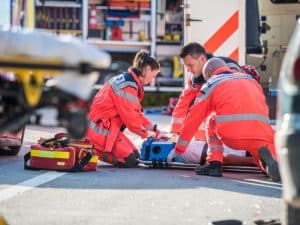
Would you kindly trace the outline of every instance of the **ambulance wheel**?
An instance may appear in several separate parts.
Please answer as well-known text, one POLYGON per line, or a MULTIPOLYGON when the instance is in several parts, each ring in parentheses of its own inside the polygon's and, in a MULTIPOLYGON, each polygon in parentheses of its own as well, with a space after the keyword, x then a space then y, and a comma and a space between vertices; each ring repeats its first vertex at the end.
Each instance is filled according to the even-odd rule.
POLYGON ((20 152, 23 142, 25 130, 25 126, 24 128, 22 128, 20 132, 22 132, 21 135, 20 140, 21 138, 21 144, 19 145, 1 146, 0 149, 0 155, 13 156, 17 155, 20 152))
POLYGON ((0 155, 14 156, 18 154, 21 148, 21 146, 10 146, 2 148, 0 150, 0 155))
POLYGON ((287 202, 284 202, 284 213, 283 224, 290 225, 295 225, 299 224, 300 218, 300 207, 297 207, 287 202))

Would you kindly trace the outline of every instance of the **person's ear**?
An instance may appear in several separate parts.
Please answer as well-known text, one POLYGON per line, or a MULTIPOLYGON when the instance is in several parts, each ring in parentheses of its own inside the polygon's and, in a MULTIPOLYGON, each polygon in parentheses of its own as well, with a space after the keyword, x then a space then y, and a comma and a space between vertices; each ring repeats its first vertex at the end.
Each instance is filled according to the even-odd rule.
POLYGON ((150 72, 151 68, 148 64, 147 67, 146 65, 143 69, 144 73, 144 75, 149 72, 150 72))
POLYGON ((213 73, 214 72, 212 68, 209 68, 208 71, 209 71, 208 75, 209 73, 209 78, 212 77, 213 73))
POLYGON ((200 55, 198 59, 199 59, 200 62, 205 63, 206 61, 206 57, 204 55, 200 55))

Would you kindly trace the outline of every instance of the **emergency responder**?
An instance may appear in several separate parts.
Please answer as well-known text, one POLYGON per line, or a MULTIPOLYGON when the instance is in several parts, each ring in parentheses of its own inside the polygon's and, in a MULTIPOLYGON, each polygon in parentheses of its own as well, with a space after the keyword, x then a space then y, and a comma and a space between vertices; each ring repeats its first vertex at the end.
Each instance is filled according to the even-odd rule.
MULTIPOLYGON (((187 115, 188 111, 190 107, 193 103, 202 86, 205 82, 202 74, 202 70, 203 66, 208 59, 212 57, 212 54, 208 54, 203 46, 195 42, 193 42, 183 46, 179 55, 180 55, 187 70, 190 74, 190 78, 187 83, 187 87, 183 90, 175 107, 172 113, 171 126, 170 132, 174 135, 173 139, 176 139, 176 136, 180 133, 183 121, 187 115)), ((205 145, 206 140, 205 131, 205 125, 206 127, 205 120, 199 127, 199 128, 195 134, 194 137, 195 142, 193 144, 185 154, 181 156, 178 156, 176 161, 188 162, 199 163, 199 155, 196 151, 196 146, 198 142, 199 146, 199 152, 206 152, 207 145, 205 145)), ((238 71, 241 69, 238 63, 226 57, 220 57, 226 62, 229 67, 238 71)))
POLYGON ((89 121, 89 125, 87 133, 87 138, 95 146, 95 152, 101 160, 112 164, 119 167, 136 167, 139 153, 134 145, 122 132, 126 126, 132 132, 137 134, 144 138, 151 136, 158 136, 160 132, 155 125, 150 122, 143 114, 142 107, 140 103, 143 99, 144 95, 143 86, 151 83, 158 73, 160 69, 159 63, 145 51, 140 51, 135 56, 132 67, 126 72, 107 81, 102 89, 98 91, 94 98, 88 115, 89 121))
MULTIPOLYGON (((193 103, 202 86, 205 82, 202 74, 202 70, 203 66, 208 59, 212 57, 212 55, 207 53, 203 46, 196 42, 192 42, 184 46, 181 50, 180 55, 187 70, 191 75, 191 79, 187 82, 187 86, 185 90, 181 94, 179 100, 174 109, 172 113, 171 127, 170 132, 174 134, 179 134, 181 129, 182 123, 188 112, 189 108, 193 103)), ((202 123, 195 135, 195 140, 204 141, 206 140, 205 135, 205 123, 202 123)), ((227 64, 228 67, 234 69, 238 71, 241 69, 238 63, 226 57, 218 57, 223 59, 227 64)))
POLYGON ((185 150, 198 127, 207 116, 214 113, 215 117, 209 121, 207 128, 207 140, 209 147, 206 165, 199 165, 196 169, 196 173, 200 175, 217 176, 222 176, 221 168, 223 161, 223 143, 234 149, 244 149, 250 153, 261 170, 269 176, 274 181, 280 181, 280 176, 278 168, 277 158, 274 147, 274 131, 269 123, 268 110, 262 88, 258 82, 250 75, 243 73, 238 73, 234 72, 228 68, 223 60, 219 58, 212 58, 207 61, 203 69, 204 78, 207 82, 202 88, 187 116, 183 122, 183 126, 179 136, 175 147, 168 156, 168 162, 172 161, 178 154, 182 154, 185 150))

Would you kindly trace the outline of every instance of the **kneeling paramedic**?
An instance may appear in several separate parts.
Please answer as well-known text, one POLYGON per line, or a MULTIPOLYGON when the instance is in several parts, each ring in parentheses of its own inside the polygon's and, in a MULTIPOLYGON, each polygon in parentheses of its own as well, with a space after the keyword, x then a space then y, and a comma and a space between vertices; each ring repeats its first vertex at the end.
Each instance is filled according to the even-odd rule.
POLYGON ((101 160, 112 164, 119 167, 136 167, 139 156, 139 152, 134 145, 122 132, 126 127, 132 132, 137 134, 142 138, 146 138, 150 136, 158 137, 160 132, 144 115, 140 102, 143 100, 144 96, 143 86, 151 83, 158 73, 160 69, 159 63, 145 51, 140 51, 135 56, 132 67, 126 72, 107 81, 102 89, 98 91, 94 98, 88 115, 89 125, 87 132, 87 138, 94 146, 95 152, 101 160))
MULTIPOLYGON (((191 42, 181 48, 180 55, 190 78, 185 88, 182 92, 176 105, 173 110, 170 131, 173 135, 173 139, 176 139, 181 130, 183 120, 186 118, 189 110, 201 88, 206 82, 203 76, 202 72, 204 64, 214 55, 206 52, 205 48, 200 44, 195 42, 191 42)), ((191 163, 204 163, 207 148, 205 130, 206 124, 206 120, 204 120, 195 133, 193 141, 191 141, 185 153, 177 156, 175 160, 176 162, 191 163)), ((224 163, 230 165, 253 165, 253 161, 251 157, 246 157, 245 151, 232 151, 228 146, 224 146, 224 163)), ((237 72, 242 70, 238 63, 227 57, 217 57, 225 61, 226 65, 231 69, 237 72)))
POLYGON ((233 149, 244 149, 251 154, 259 168, 265 173, 274 181, 279 181, 280 177, 274 145, 274 132, 269 122, 269 110, 260 84, 250 75, 243 73, 235 73, 228 68, 223 60, 216 58, 212 58, 205 63, 203 70, 204 79, 208 81, 201 89, 185 120, 174 150, 169 153, 168 160, 170 163, 178 154, 182 154, 186 149, 190 141, 201 123, 210 115, 215 114, 214 119, 210 120, 206 131, 206 135, 208 146, 207 164, 196 167, 196 173, 200 175, 217 176, 222 176, 223 150, 223 143, 233 149))

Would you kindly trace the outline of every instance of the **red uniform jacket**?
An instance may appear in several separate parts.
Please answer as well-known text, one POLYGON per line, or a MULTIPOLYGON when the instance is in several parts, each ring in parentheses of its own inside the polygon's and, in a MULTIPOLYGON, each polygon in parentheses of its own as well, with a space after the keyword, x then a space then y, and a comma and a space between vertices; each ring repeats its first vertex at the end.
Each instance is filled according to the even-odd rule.
MULTIPOLYGON (((189 109, 194 102, 194 101, 202 86, 202 84, 199 84, 193 85, 192 82, 189 82, 187 89, 184 90, 181 95, 178 102, 175 107, 172 113, 171 129, 169 130, 173 133, 180 133, 182 127, 182 123, 187 115, 189 110, 189 109)), ((204 123, 202 123, 199 128, 194 135, 196 140, 200 140, 205 141, 205 128, 204 123)))
POLYGON ((98 91, 92 103, 88 117, 89 119, 89 126, 87 136, 89 139, 95 146, 98 150, 110 152, 120 131, 123 126, 126 126, 130 131, 139 135, 143 138, 147 137, 147 130, 153 130, 153 124, 144 116, 141 104, 140 103, 143 99, 144 93, 142 84, 133 70, 129 69, 129 71, 113 78, 106 83, 102 89, 98 91))
POLYGON ((226 72, 223 74, 215 75, 209 79, 207 83, 202 86, 201 91, 197 97, 187 117, 183 122, 183 127, 174 150, 179 154, 184 152, 190 141, 200 125, 206 117, 212 113, 215 113, 216 117, 215 118, 218 135, 223 139, 234 140, 261 140, 272 141, 274 137, 274 132, 269 123, 269 112, 262 89, 256 80, 250 75, 239 73, 226 72))

